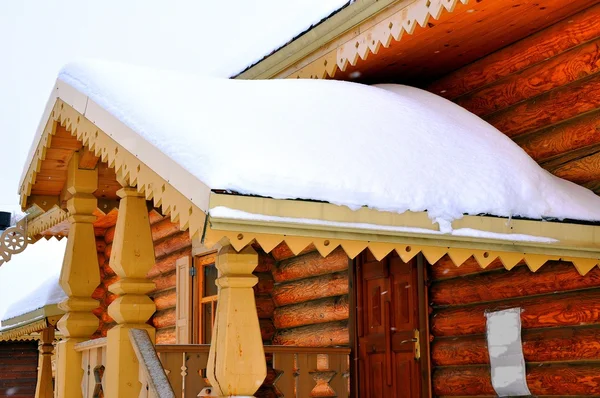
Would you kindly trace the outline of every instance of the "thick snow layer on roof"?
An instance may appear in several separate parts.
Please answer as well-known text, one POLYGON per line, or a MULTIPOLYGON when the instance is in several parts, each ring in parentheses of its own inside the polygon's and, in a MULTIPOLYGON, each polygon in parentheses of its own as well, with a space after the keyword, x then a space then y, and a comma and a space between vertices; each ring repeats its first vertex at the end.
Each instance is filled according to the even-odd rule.
POLYGON ((24 252, 12 256, 11 260, 0 267, 0 319, 5 320, 30 312, 48 305, 56 304, 64 300, 66 296, 62 288, 58 285, 58 281, 66 246, 66 239, 59 241, 54 239, 48 240, 43 239, 33 244, 28 246, 24 252))
POLYGON ((375 87, 346 82, 318 80, 280 80, 258 81, 219 80, 116 64, 88 61, 67 65, 58 77, 85 94, 211 188, 276 198, 320 200, 356 209, 362 206, 394 212, 427 211, 432 219, 446 223, 465 214, 488 214, 500 216, 518 216, 536 219, 547 217, 562 219, 600 220, 600 199, 588 190, 553 176, 541 168, 512 141, 486 122, 447 100, 419 89, 397 85, 375 87))

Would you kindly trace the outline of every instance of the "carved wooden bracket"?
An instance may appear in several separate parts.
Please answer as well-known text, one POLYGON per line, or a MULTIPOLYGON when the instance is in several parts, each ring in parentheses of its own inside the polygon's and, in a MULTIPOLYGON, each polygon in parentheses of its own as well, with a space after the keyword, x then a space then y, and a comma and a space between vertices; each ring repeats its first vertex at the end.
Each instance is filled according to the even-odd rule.
POLYGON ((10 260, 13 254, 18 254, 24 251, 28 243, 28 239, 25 230, 18 226, 7 228, 0 236, 0 265, 10 260))

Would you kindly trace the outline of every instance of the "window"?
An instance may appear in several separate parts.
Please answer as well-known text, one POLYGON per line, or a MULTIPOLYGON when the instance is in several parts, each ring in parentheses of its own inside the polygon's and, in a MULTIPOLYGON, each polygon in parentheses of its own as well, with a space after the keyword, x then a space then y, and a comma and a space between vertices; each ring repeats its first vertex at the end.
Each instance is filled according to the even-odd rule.
POLYGON ((215 283, 218 276, 218 271, 215 266, 215 253, 210 254, 195 258, 195 266, 197 273, 197 297, 194 301, 199 304, 195 316, 195 322, 197 334, 197 342, 201 344, 210 344, 216 311, 218 289, 215 283))

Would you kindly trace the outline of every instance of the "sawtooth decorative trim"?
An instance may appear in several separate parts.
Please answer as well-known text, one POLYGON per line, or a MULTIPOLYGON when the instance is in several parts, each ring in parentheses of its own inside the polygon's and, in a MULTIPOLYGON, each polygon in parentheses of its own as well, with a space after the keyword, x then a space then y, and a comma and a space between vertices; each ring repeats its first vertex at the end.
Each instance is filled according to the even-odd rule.
POLYGON ((453 12, 458 3, 468 4, 470 0, 417 0, 395 12, 347 41, 309 64, 293 72, 285 71, 278 77, 297 78, 312 78, 323 79, 328 77, 332 78, 338 70, 345 71, 348 65, 355 66, 359 59, 366 60, 370 54, 377 54, 382 46, 386 48, 394 41, 400 41, 404 33, 412 35, 417 25, 425 28, 430 18, 438 20, 444 11, 453 12))
POLYGON ((314 245, 322 256, 326 256, 340 246, 352 260, 364 250, 368 248, 377 260, 381 260, 394 250, 403 261, 407 262, 421 252, 429 263, 433 264, 447 254, 457 266, 461 265, 469 258, 473 256, 483 270, 495 260, 499 259, 508 271, 523 260, 532 272, 536 272, 546 262, 559 260, 572 262, 580 274, 584 275, 600 263, 600 258, 586 258, 541 254, 477 249, 427 245, 417 245, 409 243, 390 243, 296 236, 230 231, 217 230, 207 227, 203 243, 209 248, 219 245, 231 244, 237 251, 254 242, 258 243, 264 251, 269 253, 283 241, 296 256, 310 245, 314 245))
POLYGON ((41 331, 42 330, 49 326, 46 318, 44 318, 34 321, 33 322, 23 326, 19 326, 5 331, 0 332, 0 341, 17 340, 35 340, 35 337, 27 337, 29 334, 41 331))
POLYGON ((67 212, 58 206, 54 206, 54 207, 27 223, 27 233, 28 237, 35 237, 47 230, 67 220, 68 216, 67 212))
MULTIPOLYGON (((55 131, 54 122, 59 123, 111 168, 114 168, 118 179, 136 187, 139 192, 144 194, 147 200, 153 200, 155 207, 161 207, 163 215, 170 215, 171 221, 179 224, 181 230, 188 230, 192 238, 200 236, 204 227, 205 213, 197 206, 133 154, 126 149, 81 113, 58 97, 51 111, 26 174, 22 180, 21 191, 21 204, 24 206, 36 180, 36 176, 46 155, 46 151, 50 146, 55 131)), ((66 212, 58 209, 55 214, 38 217, 31 221, 28 230, 30 236, 35 235, 65 220, 68 216, 66 212)))

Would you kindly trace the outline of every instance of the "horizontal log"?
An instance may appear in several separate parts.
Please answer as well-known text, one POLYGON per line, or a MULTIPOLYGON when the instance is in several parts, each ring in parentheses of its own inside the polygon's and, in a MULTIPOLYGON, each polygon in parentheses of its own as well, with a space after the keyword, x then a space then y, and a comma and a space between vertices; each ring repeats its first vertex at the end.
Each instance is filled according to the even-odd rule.
POLYGON ((335 322, 320 324, 299 327, 297 328, 278 330, 273 338, 273 345, 287 345, 303 347, 325 347, 345 345, 349 344, 348 321, 342 321, 340 322, 335 322))
MULTIPOLYGON (((600 395, 600 366, 596 364, 561 364, 544 366, 536 365, 527 367, 527 383, 530 391, 533 395, 582 396, 593 396, 600 395)), ((438 368, 433 371, 432 383, 434 395, 441 396, 461 396, 496 395, 491 383, 490 366, 470 366, 468 367, 458 367, 438 368)))
POLYGON ((152 298, 156 306, 157 311, 165 310, 166 309, 175 307, 177 302, 177 298, 176 289, 170 289, 156 294, 152 298))
POLYGON ((170 308, 162 311, 158 311, 153 315, 151 319, 151 323, 154 327, 158 329, 170 327, 174 327, 175 325, 176 313, 175 308, 170 308))
POLYGON ((259 319, 272 319, 275 307, 270 295, 256 295, 255 298, 257 312, 259 319))
MULTIPOLYGON (((165 218, 151 225, 151 230, 152 238, 154 242, 160 241, 160 240, 173 235, 182 233, 177 223, 172 223, 169 218, 165 218)), ((116 226, 107 229, 104 235, 104 239, 107 244, 113 244, 116 226)))
POLYGON ((113 284, 120 280, 120 277, 116 274, 112 276, 107 275, 102 281, 102 282, 106 287, 110 287, 113 284))
POLYGON ((515 137, 515 142, 531 157, 538 162, 543 162, 557 156, 565 153, 600 144, 600 110, 596 110, 538 131, 534 133, 515 137))
POLYGON ((188 232, 184 231, 170 236, 154 245, 155 257, 158 258, 177 252, 187 247, 191 247, 191 239, 188 232))
POLYGON ((180 251, 175 252, 157 259, 155 264, 147 274, 146 277, 149 278, 153 278, 161 274, 164 274, 175 270, 177 260, 183 257, 187 257, 191 256, 192 250, 191 246, 189 246, 180 251))
POLYGON ((269 272, 254 272, 254 275, 258 277, 258 283, 253 287, 255 294, 269 294, 272 292, 274 285, 273 275, 269 272))
POLYGON ((114 241, 114 237, 116 228, 114 225, 111 227, 106 229, 105 234, 104 232, 104 237, 106 244, 110 244, 114 241))
POLYGON ((174 271, 169 273, 160 275, 152 279, 156 286, 156 288, 151 292, 156 292, 167 289, 174 289, 176 286, 176 272, 174 271))
MULTIPOLYGON (((296 256, 287 245, 285 242, 281 242, 278 246, 271 250, 270 254, 276 261, 280 261, 296 256)), ((314 251, 316 251, 316 247, 311 243, 297 255, 305 254, 314 251)))
POLYGON ((116 276, 116 272, 110 267, 110 264, 107 260, 101 267, 104 273, 106 279, 116 276))
POLYGON ((600 268, 596 267, 589 272, 585 276, 581 276, 575 267, 569 262, 550 262, 536 272, 532 272, 526 267, 519 267, 508 272, 485 273, 467 277, 441 281, 432 285, 430 291, 430 300, 432 304, 437 306, 460 305, 507 299, 518 297, 561 292, 596 287, 600 287, 600 268))
POLYGON ((291 304, 295 304, 311 300, 323 298, 343 295, 348 293, 348 272, 340 272, 333 274, 329 274, 275 285, 272 295, 274 303, 277 307, 291 304))
POLYGON ((486 329, 485 312, 517 307, 522 308, 521 319, 523 329, 600 324, 600 289, 589 290, 570 293, 530 297, 521 299, 515 299, 484 304, 471 305, 463 307, 451 307, 435 311, 430 321, 431 333, 435 336, 454 336, 476 334, 484 334, 486 329))
POLYGON ((161 214, 160 213, 160 212, 155 209, 151 209, 148 214, 149 221, 151 225, 156 223, 166 218, 166 217, 161 214))
POLYGON ((349 318, 349 306, 348 295, 310 301, 276 308, 273 316, 274 325, 279 329, 284 329, 313 324, 345 320, 349 318))
MULTIPOLYGON (((594 327, 575 327, 573 328, 557 328, 531 331, 523 329, 522 336, 522 345, 525 362, 545 362, 587 360, 600 361, 600 328, 594 327)), ((489 355, 485 335, 465 336, 450 338, 437 338, 432 342, 431 349, 432 363, 436 366, 449 366, 483 364, 489 364, 489 355)))
POLYGON ((276 329, 274 325, 272 320, 268 319, 261 319, 259 320, 261 332, 261 337, 263 341, 263 343, 271 341, 276 331, 276 329))
POLYGON ((173 328, 166 328, 160 329, 156 331, 156 344, 176 344, 176 331, 175 327, 171 327, 173 328))
POLYGON ((271 254, 268 254, 263 251, 260 247, 257 251, 258 255, 258 264, 254 271, 257 272, 270 272, 275 264, 275 260, 271 254))
POLYGON ((103 298, 106 294, 107 290, 107 287, 102 283, 96 287, 91 296, 91 298, 95 300, 99 300, 103 298))
POLYGON ((594 6, 511 45, 454 72, 430 85, 428 90, 448 98, 454 98, 538 63, 600 36, 600 6, 594 6))
POLYGON ((151 232, 153 241, 156 242, 167 237, 175 234, 181 231, 179 225, 179 223, 175 223, 171 222, 170 218, 165 218, 151 225, 151 232))
POLYGON ((501 110, 518 102, 523 101, 598 72, 600 68, 600 38, 583 44, 546 61, 532 66, 519 72, 506 77, 475 91, 454 100, 457 104, 477 115, 482 116, 501 110))
POLYGON ((98 263, 100 267, 102 267, 107 263, 107 259, 103 252, 98 252, 97 255, 98 263))
POLYGON ((600 72, 586 78, 561 87, 487 116, 483 118, 506 135, 512 138, 521 134, 534 131, 577 116, 590 111, 600 108, 600 98, 597 94, 600 89, 600 72))
POLYGON ((284 282, 293 280, 302 279, 313 276, 320 275, 342 271, 348 269, 349 263, 349 258, 340 246, 328 255, 324 257, 317 251, 294 257, 281 261, 273 270, 273 276, 276 282, 284 282))
POLYGON ((96 238, 96 251, 102 253, 103 253, 106 246, 106 242, 101 238, 96 238))
POLYGON ((439 261, 430 266, 430 279, 435 280, 453 278, 460 276, 463 276, 482 273, 493 270, 504 269, 502 262, 498 259, 491 262, 486 268, 482 268, 476 260, 472 257, 468 258, 462 265, 456 266, 448 255, 444 255, 439 261))
POLYGON ((570 161, 551 171, 555 175, 559 177, 582 185, 583 184, 595 181, 600 179, 600 148, 598 148, 598 152, 592 154, 581 158, 570 161))

